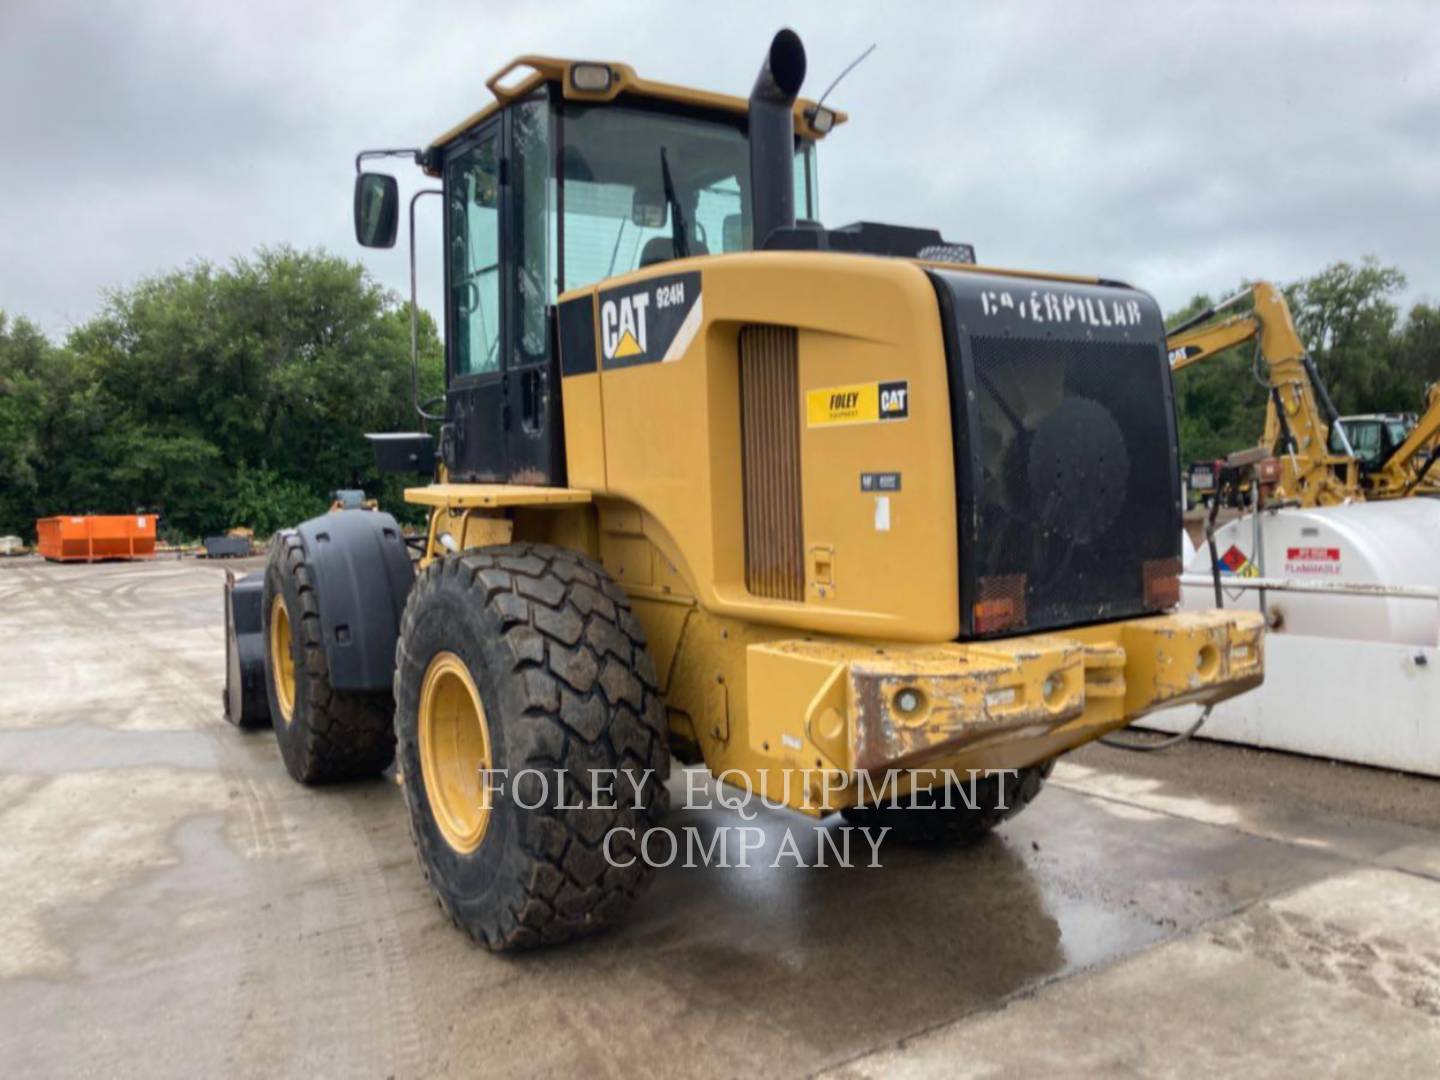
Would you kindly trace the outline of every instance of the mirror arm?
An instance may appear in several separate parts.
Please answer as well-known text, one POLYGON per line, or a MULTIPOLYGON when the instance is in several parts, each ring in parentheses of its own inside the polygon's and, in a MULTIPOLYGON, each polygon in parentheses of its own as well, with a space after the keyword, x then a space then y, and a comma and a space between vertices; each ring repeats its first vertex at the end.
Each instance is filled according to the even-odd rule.
POLYGON ((418 164, 422 163, 424 152, 417 148, 395 148, 393 149, 376 149, 359 151, 355 158, 355 165, 357 176, 362 170, 362 163, 369 159, 391 157, 410 157, 418 164))
POLYGON ((409 204, 409 259, 410 281, 410 334, 413 405, 423 424, 428 421, 444 421, 444 414, 435 415, 426 411, 420 397, 418 361, 418 298, 415 229, 415 206, 421 197, 427 195, 443 195, 442 189, 422 189, 413 195, 409 204))

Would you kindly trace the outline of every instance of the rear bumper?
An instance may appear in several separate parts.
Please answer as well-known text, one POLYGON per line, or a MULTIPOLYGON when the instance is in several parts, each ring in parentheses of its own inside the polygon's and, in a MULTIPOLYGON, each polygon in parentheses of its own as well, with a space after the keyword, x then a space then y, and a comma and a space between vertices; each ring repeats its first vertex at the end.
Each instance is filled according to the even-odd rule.
POLYGON ((1018 768, 1047 759, 1155 710, 1179 704, 1214 704, 1263 682, 1263 619, 1257 612, 1200 611, 1139 618, 1057 633, 975 643, 870 646, 832 641, 785 641, 751 645, 747 651, 748 733, 752 752, 784 767, 841 769, 850 774, 912 768, 1018 768))

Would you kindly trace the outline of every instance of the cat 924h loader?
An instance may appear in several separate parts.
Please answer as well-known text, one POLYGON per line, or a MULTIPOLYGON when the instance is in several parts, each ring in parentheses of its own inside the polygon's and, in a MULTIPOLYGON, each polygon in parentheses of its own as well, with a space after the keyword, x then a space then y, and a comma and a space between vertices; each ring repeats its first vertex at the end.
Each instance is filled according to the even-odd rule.
MULTIPOLYGON (((444 207, 446 388, 443 400, 417 404, 439 433, 376 437, 381 464, 434 474, 405 498, 428 509, 428 529, 409 546, 389 514, 354 510, 328 514, 275 537, 266 570, 231 592, 231 717, 241 723, 271 713, 287 770, 306 784, 380 773, 395 757, 420 862, 442 905, 458 924, 494 950, 560 941, 612 921, 632 900, 647 871, 641 844, 666 808, 669 760, 704 764, 724 782, 815 817, 837 812, 930 839, 973 837, 1028 803, 1060 754, 1162 706, 1220 701, 1262 680, 1261 618, 1252 612, 1177 612, 1182 489, 1162 316, 1149 295, 1113 281, 986 268, 934 230, 864 223, 828 230, 817 223, 816 146, 845 116, 797 96, 806 63, 799 37, 785 30, 774 39, 749 100, 649 81, 625 65, 524 56, 488 82, 496 100, 413 156, 439 184, 444 207), (948 789, 972 770, 981 778, 958 798, 948 789)), ((392 246, 401 210, 393 177, 361 172, 355 188, 356 235, 367 246, 392 246)))

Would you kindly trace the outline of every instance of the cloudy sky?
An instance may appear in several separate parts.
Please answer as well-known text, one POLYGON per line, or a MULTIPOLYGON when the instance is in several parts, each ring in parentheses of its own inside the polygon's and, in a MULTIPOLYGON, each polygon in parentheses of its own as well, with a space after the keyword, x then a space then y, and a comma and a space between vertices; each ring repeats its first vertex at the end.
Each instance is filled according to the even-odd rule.
MULTIPOLYGON (((1407 300, 1440 296, 1440 6, 1422 2, 1070 3, 724 3, 719 5, 612 3, 205 3, 0 0, 0 310, 30 315, 57 337, 95 312, 104 289, 199 258, 223 261, 267 243, 325 247, 365 261, 379 280, 406 289, 404 247, 374 254, 355 247, 349 223, 353 152, 365 146, 421 144, 485 103, 484 79, 510 57, 526 51, 625 60, 649 77, 745 94, 773 30, 788 23, 807 41, 811 96, 870 42, 879 46, 831 99, 852 117, 821 149, 822 218, 831 226, 862 218, 939 227, 948 238, 975 242, 983 262, 1121 277, 1153 291, 1167 309, 1249 277, 1295 278, 1337 259, 1374 254, 1408 274, 1407 300)), ((421 246, 425 301, 437 300, 438 244, 421 246)), ((419 173, 399 162, 403 187, 414 189, 419 173)), ((425 224, 439 230, 434 203, 425 224)))

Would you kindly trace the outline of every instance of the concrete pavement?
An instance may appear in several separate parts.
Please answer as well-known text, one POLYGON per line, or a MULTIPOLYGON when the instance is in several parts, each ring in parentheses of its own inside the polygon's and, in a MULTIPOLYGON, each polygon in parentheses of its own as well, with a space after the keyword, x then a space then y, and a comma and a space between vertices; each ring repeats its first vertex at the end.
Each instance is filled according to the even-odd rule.
MULTIPOLYGON (((1343 1073, 1387 1069, 1409 1075, 1440 1059, 1440 844, 1435 829, 1440 784, 1220 747, 1180 747, 1160 765, 1094 749, 1063 762, 1036 804, 975 849, 937 853, 886 845, 881 869, 664 869, 624 927, 579 946, 503 959, 476 949, 440 915, 413 859, 401 800, 389 780, 309 791, 286 777, 270 732, 240 733, 223 722, 222 567, 193 560, 86 567, 0 561, 0 1057, 6 1075, 575 1075, 911 1075, 1343 1073)), ((670 827, 708 830, 735 822, 727 810, 676 811, 670 827)), ((797 824, 803 840, 809 823, 761 812, 768 837, 797 824)))

